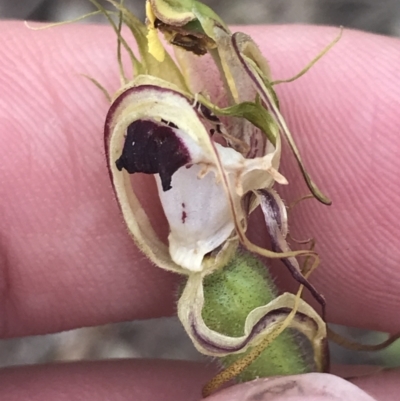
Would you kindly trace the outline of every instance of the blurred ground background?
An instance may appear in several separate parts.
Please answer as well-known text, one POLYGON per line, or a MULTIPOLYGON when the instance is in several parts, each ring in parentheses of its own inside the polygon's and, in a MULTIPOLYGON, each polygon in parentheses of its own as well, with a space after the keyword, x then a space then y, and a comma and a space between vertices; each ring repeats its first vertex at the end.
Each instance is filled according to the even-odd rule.
MULTIPOLYGON (((299 23, 309 23, 339 25, 380 33, 400 36, 400 0, 244 0, 203 0, 206 4, 212 7, 228 24, 299 23)), ((94 9, 88 0, 0 0, 0 18, 28 19, 46 21, 57 21, 71 19, 94 9)), ((139 18, 144 18, 144 0, 126 0, 125 2, 139 18)), ((105 0, 99 1, 105 4, 105 0)))
MULTIPOLYGON (((116 358, 160 358, 197 360, 203 358, 195 351, 176 318, 166 318, 154 320, 128 322, 92 328, 86 328, 50 335, 0 341, 0 367, 21 364, 45 363, 51 361, 68 360, 116 358)), ((207 0, 203 1, 209 5, 229 24, 300 23, 340 25, 393 36, 400 36, 400 0, 207 0)), ((94 9, 88 0, 0 0, 0 19, 23 19, 41 21, 61 21, 75 18, 94 9)), ((332 362, 355 364, 364 363, 383 364, 389 366, 399 365, 400 344, 394 345, 381 353, 356 353, 344 350, 336 346, 332 346, 332 362)), ((336 326, 343 333, 364 342, 378 342, 386 337, 382 334, 336 326)), ((126 0, 125 2, 140 18, 144 19, 144 0, 126 0)))

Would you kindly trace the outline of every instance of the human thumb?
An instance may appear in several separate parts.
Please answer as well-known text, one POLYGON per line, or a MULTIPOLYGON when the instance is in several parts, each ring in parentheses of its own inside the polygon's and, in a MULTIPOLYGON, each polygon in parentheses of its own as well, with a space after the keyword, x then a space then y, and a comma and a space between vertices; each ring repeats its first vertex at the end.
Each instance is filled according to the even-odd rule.
POLYGON ((334 375, 317 373, 261 379, 234 386, 221 391, 207 398, 207 401, 332 401, 336 400, 357 401, 376 401, 375 399, 351 383, 334 375))

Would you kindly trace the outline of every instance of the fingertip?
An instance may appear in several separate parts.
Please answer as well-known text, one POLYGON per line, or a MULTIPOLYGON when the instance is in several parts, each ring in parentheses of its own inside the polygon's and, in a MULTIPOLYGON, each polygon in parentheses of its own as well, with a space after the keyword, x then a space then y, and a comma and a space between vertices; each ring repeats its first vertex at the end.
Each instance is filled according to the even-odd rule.
POLYGON ((16 367, 8 368, 0 370, 0 398, 4 400, 21 401, 56 401, 79 400, 104 401, 108 400, 119 401, 133 400, 150 401, 198 401, 201 396, 201 387, 203 383, 210 379, 215 370, 214 368, 196 363, 184 361, 148 360, 118 360, 116 361, 100 361, 16 367))
POLYGON ((209 401, 251 401, 255 400, 262 401, 332 401, 336 400, 359 401, 376 401, 375 399, 354 385, 344 380, 329 374, 310 373, 306 375, 278 377, 262 379, 234 386, 220 392, 208 398, 209 401))

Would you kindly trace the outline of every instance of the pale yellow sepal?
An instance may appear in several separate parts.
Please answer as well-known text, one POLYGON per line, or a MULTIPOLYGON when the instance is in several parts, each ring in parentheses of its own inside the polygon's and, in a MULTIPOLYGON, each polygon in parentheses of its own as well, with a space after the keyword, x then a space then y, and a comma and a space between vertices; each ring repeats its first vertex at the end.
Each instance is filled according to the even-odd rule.
POLYGON ((158 35, 158 32, 154 25, 156 17, 155 16, 149 0, 146 0, 146 11, 147 23, 148 31, 147 36, 149 52, 157 61, 162 62, 165 57, 165 50, 162 44, 158 35))

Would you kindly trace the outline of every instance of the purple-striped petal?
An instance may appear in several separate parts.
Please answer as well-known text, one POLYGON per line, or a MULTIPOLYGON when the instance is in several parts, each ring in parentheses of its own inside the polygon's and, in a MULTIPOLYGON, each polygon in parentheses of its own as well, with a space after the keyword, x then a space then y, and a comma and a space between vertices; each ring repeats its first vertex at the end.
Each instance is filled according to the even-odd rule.
MULTIPOLYGON (((285 206, 277 193, 271 189, 264 189, 256 191, 256 193, 259 199, 261 208, 263 212, 268 232, 270 236, 272 250, 275 252, 290 252, 291 250, 285 238, 287 230, 285 227, 286 221, 285 206)), ((294 279, 307 288, 322 307, 323 317, 325 316, 325 310, 326 304, 325 299, 308 280, 302 273, 296 257, 282 257, 282 262, 288 269, 294 279)))
MULTIPOLYGON (((240 353, 244 352, 255 343, 270 335, 283 323, 295 306, 296 296, 289 293, 284 293, 266 305, 255 309, 248 314, 244 328, 244 335, 240 337, 230 337, 209 329, 203 320, 202 313, 204 302, 202 276, 200 273, 190 275, 178 304, 178 315, 187 332, 191 338, 196 348, 203 354, 220 357, 235 353, 240 353)), ((309 339, 313 347, 316 366, 319 371, 326 371, 329 364, 326 337, 326 328, 325 324, 318 314, 304 301, 300 299, 297 311, 293 319, 288 326, 301 332, 309 339)))

